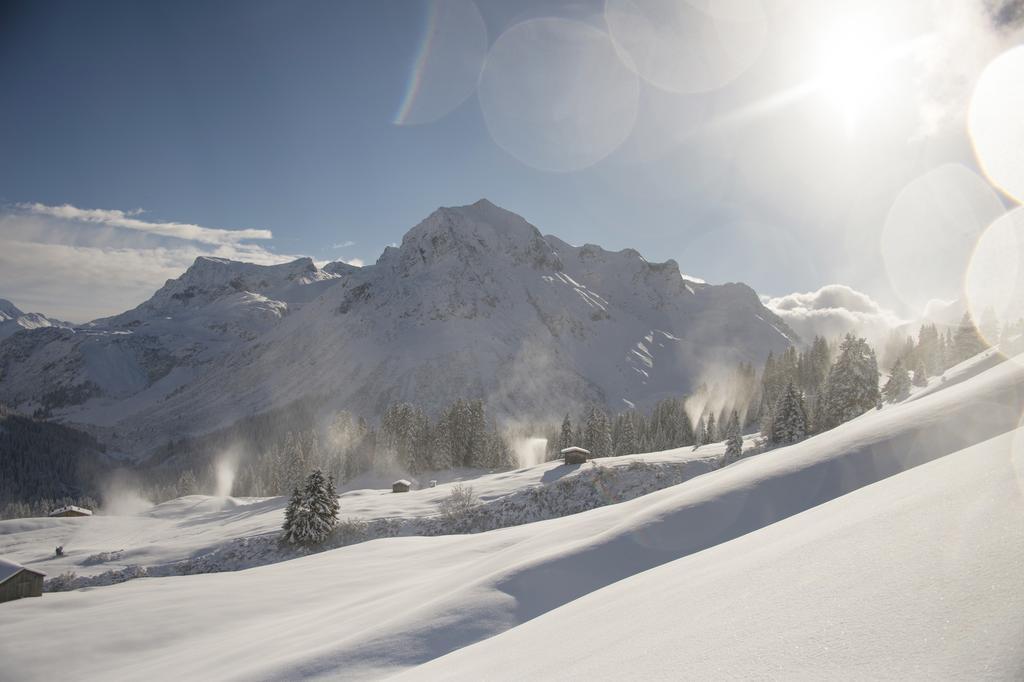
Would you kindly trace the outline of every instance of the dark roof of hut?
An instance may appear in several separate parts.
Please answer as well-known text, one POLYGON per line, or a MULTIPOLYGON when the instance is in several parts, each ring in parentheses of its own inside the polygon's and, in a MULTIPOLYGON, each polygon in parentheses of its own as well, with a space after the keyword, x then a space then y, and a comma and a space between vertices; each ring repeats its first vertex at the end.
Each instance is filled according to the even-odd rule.
POLYGON ((40 576, 45 576, 45 573, 33 569, 27 568, 13 561, 0 557, 0 583, 5 582, 18 573, 23 570, 36 574, 40 576))

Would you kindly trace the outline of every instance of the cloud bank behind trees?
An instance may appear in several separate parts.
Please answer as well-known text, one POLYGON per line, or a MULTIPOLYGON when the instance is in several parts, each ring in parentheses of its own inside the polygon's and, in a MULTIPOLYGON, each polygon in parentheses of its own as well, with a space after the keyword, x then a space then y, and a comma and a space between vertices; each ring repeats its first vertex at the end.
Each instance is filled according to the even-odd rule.
POLYGON ((764 304, 788 323, 806 342, 817 336, 833 339, 848 332, 854 332, 865 337, 876 347, 885 342, 892 330, 906 323, 893 312, 882 307, 869 296, 846 285, 830 284, 811 292, 790 294, 778 297, 762 297, 764 304))

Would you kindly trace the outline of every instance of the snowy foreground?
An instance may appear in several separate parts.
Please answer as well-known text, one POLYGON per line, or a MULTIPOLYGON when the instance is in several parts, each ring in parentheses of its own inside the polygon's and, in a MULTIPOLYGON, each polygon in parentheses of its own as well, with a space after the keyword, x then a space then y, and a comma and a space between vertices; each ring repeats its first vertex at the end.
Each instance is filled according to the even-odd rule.
MULTIPOLYGON (((27 599, 0 606, 1 675, 13 679, 183 679, 419 676, 425 679, 635 678, 650 676, 697 679, 822 677, 1020 679, 1024 671, 1024 472, 1024 369, 1018 360, 993 366, 980 357, 902 404, 872 413, 797 445, 752 457, 651 494, 578 514, 471 535, 386 538, 237 572, 154 578, 27 599)), ((20 537, 47 531, 28 528, 3 536, 5 554, 20 537)), ((198 528, 217 525, 215 509, 196 516, 198 528)), ((428 504, 411 493, 399 504, 428 504)))

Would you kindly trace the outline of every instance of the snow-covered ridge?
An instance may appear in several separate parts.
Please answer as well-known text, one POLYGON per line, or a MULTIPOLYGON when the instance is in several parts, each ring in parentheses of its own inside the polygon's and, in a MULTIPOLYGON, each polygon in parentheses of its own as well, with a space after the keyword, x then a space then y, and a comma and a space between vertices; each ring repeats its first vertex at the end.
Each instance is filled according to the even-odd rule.
POLYGON ((0 339, 3 339, 19 331, 51 327, 70 328, 72 324, 48 317, 40 313, 31 312, 25 313, 15 306, 10 300, 0 299, 0 339))

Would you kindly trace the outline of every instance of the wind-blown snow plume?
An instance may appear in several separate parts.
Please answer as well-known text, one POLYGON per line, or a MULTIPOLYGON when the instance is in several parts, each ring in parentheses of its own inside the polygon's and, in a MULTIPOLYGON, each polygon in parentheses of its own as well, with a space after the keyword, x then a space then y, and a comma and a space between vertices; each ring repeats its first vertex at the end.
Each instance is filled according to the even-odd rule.
POLYGON ((215 480, 215 487, 216 495, 224 497, 231 495, 240 459, 241 459, 239 450, 235 447, 229 448, 216 459, 214 464, 215 480))
POLYGON ((531 466, 542 463, 546 460, 546 456, 548 444, 548 439, 540 437, 529 437, 525 438, 518 438, 512 442, 512 450, 517 462, 518 467, 522 468, 531 466))
POLYGON ((702 416, 714 414, 717 419, 724 409, 727 413, 737 409, 741 424, 745 421, 756 386, 754 377, 746 377, 740 372, 738 367, 712 363, 703 370, 697 383, 697 388, 685 400, 684 409, 692 425, 697 426, 702 416))
POLYGON ((125 470, 116 470, 101 488, 101 506, 100 513, 118 516, 136 515, 152 507, 154 503, 144 497, 137 480, 125 470))

